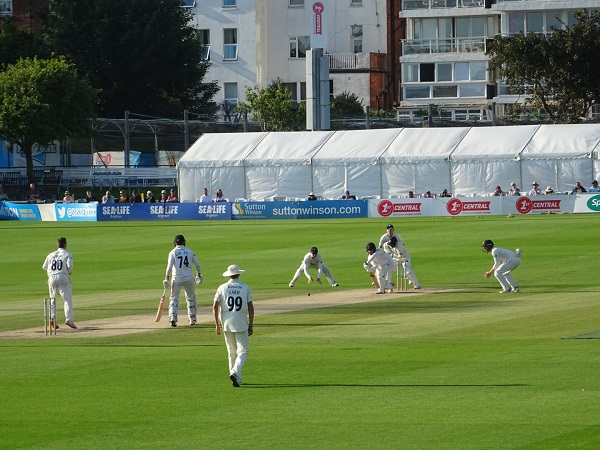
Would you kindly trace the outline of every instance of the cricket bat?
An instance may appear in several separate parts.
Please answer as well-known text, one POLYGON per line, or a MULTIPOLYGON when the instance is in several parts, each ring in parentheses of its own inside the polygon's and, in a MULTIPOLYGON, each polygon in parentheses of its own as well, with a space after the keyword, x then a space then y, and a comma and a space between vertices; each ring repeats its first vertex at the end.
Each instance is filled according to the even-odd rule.
POLYGON ((375 275, 375 273, 370 273, 370 275, 375 286, 379 289, 380 289, 380 286, 378 281, 375 275))
POLYGON ((161 297, 160 301, 155 320, 155 322, 159 322, 161 319, 163 312, 165 302, 166 298, 166 288, 165 288, 161 297))

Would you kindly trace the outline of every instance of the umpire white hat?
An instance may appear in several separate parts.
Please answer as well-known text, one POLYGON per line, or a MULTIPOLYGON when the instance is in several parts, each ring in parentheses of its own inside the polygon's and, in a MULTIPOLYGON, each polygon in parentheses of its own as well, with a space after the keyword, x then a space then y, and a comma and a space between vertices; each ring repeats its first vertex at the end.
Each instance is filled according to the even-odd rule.
POLYGON ((238 266, 238 265, 233 264, 228 267, 227 271, 223 273, 223 276, 227 277, 235 275, 238 275, 244 272, 245 272, 245 270, 241 270, 238 266))

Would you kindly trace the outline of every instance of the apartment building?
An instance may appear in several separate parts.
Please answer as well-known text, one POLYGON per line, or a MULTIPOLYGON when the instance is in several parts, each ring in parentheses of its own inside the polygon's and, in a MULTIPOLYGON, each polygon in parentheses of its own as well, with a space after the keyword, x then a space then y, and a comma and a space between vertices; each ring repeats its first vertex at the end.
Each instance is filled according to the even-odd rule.
POLYGON ((403 0, 400 17, 406 21, 406 38, 402 40, 401 73, 401 108, 407 110, 425 108, 432 105, 444 110, 447 117, 459 120, 492 120, 494 115, 502 114, 505 106, 524 100, 509 94, 507 87, 488 67, 489 58, 485 54, 489 42, 497 34, 509 35, 521 32, 530 33, 550 33, 553 27, 573 24, 574 12, 586 8, 599 8, 599 0, 403 0))
MULTIPOLYGON (((306 100, 306 52, 310 47, 310 9, 315 2, 308 0, 189 0, 186 6, 193 9, 193 26, 201 30, 206 49, 206 57, 212 63, 206 79, 217 81, 221 88, 216 100, 233 106, 245 99, 245 88, 256 86, 265 87, 277 78, 281 79, 297 101, 306 100)), ((367 107, 386 109, 393 105, 388 92, 395 91, 394 79, 389 69, 392 65, 388 59, 388 2, 396 6, 392 23, 399 24, 399 0, 324 0, 324 18, 326 19, 327 45, 324 50, 330 66, 330 90, 332 95, 347 92, 356 94, 367 107)))

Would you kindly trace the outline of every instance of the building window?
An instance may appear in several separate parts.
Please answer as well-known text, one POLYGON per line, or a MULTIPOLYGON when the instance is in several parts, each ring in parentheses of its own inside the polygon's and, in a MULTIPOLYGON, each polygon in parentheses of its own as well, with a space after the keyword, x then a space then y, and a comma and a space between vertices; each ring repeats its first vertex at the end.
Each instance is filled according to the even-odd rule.
POLYGON ((0 0, 0 15, 12 15, 13 9, 12 0, 0 0))
POLYGON ((289 0, 289 6, 294 7, 303 7, 305 3, 304 0, 289 0))
POLYGON ((228 105, 231 109, 237 106, 238 102, 238 83, 224 83, 224 89, 223 87, 224 96, 224 100, 228 105))
POLYGON ((302 58, 306 58, 306 53, 308 49, 310 49, 310 36, 291 36, 289 42, 290 53, 289 54, 290 58, 296 58, 300 59, 302 58))
POLYGON ((363 5, 363 1, 361 0, 351 0, 351 6, 361 6, 363 5))
POLYGON ((229 8, 238 6, 237 5, 237 0, 223 0, 223 4, 222 4, 224 8, 229 8))
POLYGON ((210 30, 206 29, 198 30, 199 39, 201 47, 201 59, 206 61, 210 61, 210 30))
POLYGON ((353 53, 362 53, 363 49, 363 25, 352 25, 351 28, 353 53))
POLYGON ((237 53, 238 50, 237 45, 237 29, 223 29, 224 37, 224 41, 223 60, 236 60, 238 56, 237 53))
POLYGON ((195 0, 183 0, 182 2, 184 7, 190 7, 190 8, 195 6, 195 0))

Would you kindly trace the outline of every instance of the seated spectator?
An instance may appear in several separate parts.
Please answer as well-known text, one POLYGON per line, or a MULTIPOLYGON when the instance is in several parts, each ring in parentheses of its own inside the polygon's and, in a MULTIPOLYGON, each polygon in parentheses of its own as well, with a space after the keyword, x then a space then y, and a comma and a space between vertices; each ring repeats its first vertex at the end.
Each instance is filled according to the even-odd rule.
POLYGON ((1 186, 0 188, 0 201, 8 201, 9 199, 6 193, 3 192, 3 188, 1 186))
POLYGON ((134 190, 133 190, 129 199, 129 202, 133 204, 134 203, 142 203, 141 195, 136 192, 138 191, 134 190))
POLYGON ((588 192, 600 192, 600 187, 597 180, 593 180, 591 184, 592 185, 588 190, 588 192))
POLYGON ((224 197, 222 189, 219 188, 216 193, 216 195, 213 201, 216 202, 225 202, 228 200, 224 197))
POLYGON ((168 197, 167 192, 167 191, 163 189, 161 192, 161 195, 158 201, 161 203, 166 203, 168 197))
POLYGON ((529 196, 532 196, 541 195, 541 191, 539 188, 539 184, 535 181, 533 182, 532 183, 532 188, 528 193, 529 196))
POLYGON ((408 194, 408 198, 415 198, 413 191, 409 191, 408 194))
POLYGON ((440 197, 451 197, 451 195, 448 191, 447 189, 444 189, 440 195, 440 197))
POLYGON ((40 198, 40 192, 37 188, 35 184, 36 183, 30 183, 29 188, 30 186, 30 188, 26 195, 26 200, 36 202, 41 199, 40 198))
POLYGON ((430 191, 426 191, 426 193, 422 196, 425 198, 432 198, 433 196, 430 191))
POLYGON ((208 192, 208 190, 205 186, 205 188, 203 188, 203 193, 199 201, 201 203, 208 203, 212 202, 212 199, 208 192))
POLYGON ((341 198, 343 200, 356 200, 356 196, 350 194, 350 191, 346 190, 344 194, 341 198))
POLYGON ((313 201, 318 200, 318 199, 314 193, 312 192, 311 191, 306 199, 308 201, 313 201))
POLYGON ((97 201, 95 197, 89 189, 87 192, 86 190, 86 195, 85 199, 86 203, 95 202, 97 201))
POLYGON ((171 187, 169 196, 167 198, 166 202, 173 203, 178 203, 179 201, 179 200, 174 188, 172 188, 171 187))
POLYGON ((491 195, 492 196, 505 196, 505 193, 502 191, 501 186, 496 186, 495 190, 494 191, 491 195))
POLYGON ((108 189, 105 194, 102 198, 102 203, 113 203, 115 202, 115 198, 114 197, 108 189))
POLYGON ((119 194, 120 194, 118 199, 117 202, 118 203, 129 203, 129 199, 125 191, 123 190, 121 190, 119 194))
POLYGON ((153 195, 152 191, 148 190, 150 191, 147 191, 145 201, 143 202, 148 203, 156 203, 156 200, 154 196, 153 195))
POLYGON ((549 195, 554 194, 554 191, 552 187, 551 186, 547 186, 544 192, 545 195, 549 195))
POLYGON ((508 195, 511 196, 519 196, 521 195, 520 190, 517 186, 515 182, 513 182, 512 181, 510 190, 508 191, 508 195))
POLYGON ((584 193, 588 192, 587 191, 580 183, 579 181, 578 181, 573 189, 572 188, 571 194, 584 193))
POLYGON ((63 202, 66 203, 71 203, 73 202, 73 198, 70 192, 68 190, 64 192, 63 202))

